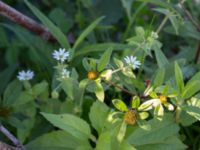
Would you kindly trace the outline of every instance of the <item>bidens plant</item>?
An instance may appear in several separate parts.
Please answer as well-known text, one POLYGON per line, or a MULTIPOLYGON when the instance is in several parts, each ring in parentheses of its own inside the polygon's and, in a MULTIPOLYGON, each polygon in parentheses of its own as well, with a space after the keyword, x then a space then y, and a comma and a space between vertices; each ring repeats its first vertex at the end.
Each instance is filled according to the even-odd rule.
MULTIPOLYGON (((66 23, 61 22, 67 20, 56 18, 60 16, 62 17, 66 15, 60 9, 56 9, 49 15, 51 19, 49 19, 28 1, 24 1, 27 5, 38 18, 47 28, 62 48, 55 49, 58 45, 41 42, 47 53, 38 54, 35 50, 31 56, 35 59, 34 64, 38 61, 36 66, 30 67, 35 71, 27 70, 23 70, 19 72, 17 76, 18 80, 15 80, 8 85, 1 97, 0 116, 1 122, 11 127, 13 134, 16 130, 16 136, 23 145, 29 150, 43 149, 98 150, 155 150, 159 149, 166 150, 198 149, 199 144, 199 136, 196 136, 196 132, 199 133, 200 107, 200 74, 198 65, 192 63, 194 55, 190 54, 194 47, 190 48, 188 54, 188 48, 195 43, 194 37, 199 43, 199 34, 194 30, 188 32, 188 23, 179 11, 180 5, 184 2, 175 2, 155 0, 140 0, 137 2, 133 1, 121 0, 120 7, 124 8, 127 16, 118 20, 117 24, 105 25, 103 21, 107 22, 106 17, 100 17, 95 20, 86 28, 82 9, 94 12, 93 1, 76 1, 67 2, 74 4, 69 6, 77 6, 77 11, 75 16, 76 20, 71 22, 77 24, 73 27, 76 30, 73 42, 69 42, 65 35, 66 23), (143 19, 137 19, 137 15, 145 10, 145 18, 152 23, 145 24, 143 19), (183 45, 187 41, 182 41, 173 42, 173 38, 177 40, 179 36, 186 38, 188 43, 183 45), (153 18, 152 13, 159 13, 163 16, 153 18), (57 25, 62 27, 64 24, 64 29, 58 28, 51 20, 54 20, 57 25), (39 68, 40 61, 44 63, 43 68, 39 68), (122 32, 125 27, 123 23, 128 23, 127 28, 122 32), (161 30, 170 34, 161 34, 161 30), (147 5, 150 1, 154 5, 147 5), (173 44, 178 47, 174 50, 173 44), (132 10, 133 4, 136 11, 132 10), (137 26, 138 21, 142 26, 137 26), (192 58, 187 59, 187 54, 192 58), (191 144, 197 146, 191 148, 191 144), (181 47, 177 46, 181 42, 181 47), (38 80, 44 80, 38 83, 38 80), (188 47, 184 48, 186 44, 188 47)), ((102 14, 108 11, 105 4, 105 10, 96 14, 102 14)), ((50 1, 43 2, 50 7, 50 1)), ((118 15, 111 19, 112 22, 118 15)))

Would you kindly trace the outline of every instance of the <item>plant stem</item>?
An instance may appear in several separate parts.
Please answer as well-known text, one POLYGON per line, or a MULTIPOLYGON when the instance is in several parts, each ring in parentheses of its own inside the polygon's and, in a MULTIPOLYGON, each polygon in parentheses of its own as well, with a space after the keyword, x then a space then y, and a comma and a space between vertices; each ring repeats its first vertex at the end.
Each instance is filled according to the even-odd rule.
POLYGON ((196 21, 197 20, 193 18, 189 11, 185 8, 184 3, 184 1, 183 0, 179 0, 179 4, 180 4, 182 9, 185 16, 186 17, 187 17, 190 22, 195 26, 198 32, 200 32, 200 24, 196 21))
POLYGON ((179 123, 180 121, 181 108, 178 106, 176 109, 176 116, 175 117, 176 123, 179 123))
POLYGON ((14 145, 22 150, 25 150, 25 148, 17 138, 11 133, 1 124, 0 125, 0 130, 6 137, 12 141, 14 145))
POLYGON ((164 26, 168 20, 171 14, 170 12, 169 14, 165 16, 165 17, 161 23, 156 31, 157 34, 159 34, 159 33, 164 26))
POLYGON ((198 46, 195 56, 194 63, 197 64, 198 63, 198 59, 200 54, 200 44, 199 42, 198 46))
POLYGON ((47 28, 46 28, 42 25, 37 23, 37 22, 30 18, 24 15, 15 9, 4 3, 5 2, 0 1, 0 14, 16 23, 24 27, 40 36, 44 39, 51 42, 56 42, 55 38, 53 36, 48 30, 47 28))
POLYGON ((132 26, 134 22, 136 17, 141 10, 146 6, 147 2, 145 2, 141 4, 135 12, 131 18, 131 20, 129 22, 124 34, 122 38, 122 41, 125 41, 128 36, 128 35, 130 32, 132 26))
POLYGON ((113 86, 128 94, 132 96, 135 96, 137 94, 132 93, 129 91, 120 86, 119 86, 113 82, 111 81, 105 80, 104 78, 100 78, 106 83, 108 83, 108 84, 113 86))

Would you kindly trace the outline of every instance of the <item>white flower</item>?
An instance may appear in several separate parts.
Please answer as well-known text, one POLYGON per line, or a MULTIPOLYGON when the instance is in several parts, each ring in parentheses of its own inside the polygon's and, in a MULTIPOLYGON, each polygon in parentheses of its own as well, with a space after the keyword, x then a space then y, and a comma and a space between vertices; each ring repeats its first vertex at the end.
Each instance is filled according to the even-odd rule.
POLYGON ((34 72, 30 70, 25 71, 23 70, 19 72, 18 73, 17 77, 20 81, 31 80, 33 78, 34 74, 34 72))
POLYGON ((151 37, 155 39, 159 39, 157 38, 159 37, 157 33, 152 31, 151 33, 151 37))
POLYGON ((131 56, 126 56, 124 59, 127 64, 132 66, 134 70, 138 68, 139 68, 140 64, 141 65, 140 61, 137 60, 137 57, 131 56))
POLYGON ((54 50, 53 54, 52 54, 54 59, 55 59, 62 62, 62 63, 66 60, 67 60, 69 56, 69 52, 68 52, 63 48, 64 49, 60 48, 59 50, 54 50))
POLYGON ((66 70, 68 69, 63 69, 61 73, 61 78, 64 78, 62 79, 67 78, 68 78, 70 74, 70 71, 66 70))

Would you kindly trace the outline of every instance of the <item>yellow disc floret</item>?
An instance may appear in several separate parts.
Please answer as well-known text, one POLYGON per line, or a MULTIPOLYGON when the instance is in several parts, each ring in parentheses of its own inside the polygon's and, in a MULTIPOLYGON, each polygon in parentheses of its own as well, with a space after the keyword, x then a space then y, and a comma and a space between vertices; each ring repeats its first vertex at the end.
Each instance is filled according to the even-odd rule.
POLYGON ((167 101, 167 97, 164 95, 160 95, 159 98, 161 102, 162 103, 166 103, 167 101))
POLYGON ((98 72, 96 71, 89 71, 87 75, 88 79, 93 80, 97 78, 98 76, 98 72))
POLYGON ((135 110, 130 110, 126 112, 124 116, 124 120, 127 124, 134 125, 135 124, 137 119, 136 112, 135 110))

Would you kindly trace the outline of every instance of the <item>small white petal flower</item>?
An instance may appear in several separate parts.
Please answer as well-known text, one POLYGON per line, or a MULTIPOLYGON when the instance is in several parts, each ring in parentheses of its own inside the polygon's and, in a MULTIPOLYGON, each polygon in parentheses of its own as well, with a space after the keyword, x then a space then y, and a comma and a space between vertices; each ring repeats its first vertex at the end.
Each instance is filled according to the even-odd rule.
POLYGON ((157 33, 152 31, 151 33, 151 37, 155 39, 159 39, 157 38, 159 37, 157 33))
POLYGON ((134 70, 138 68, 139 68, 140 64, 141 65, 140 61, 138 61, 136 57, 132 56, 126 56, 124 59, 127 64, 132 66, 134 70))
POLYGON ((66 70, 68 69, 63 69, 61 73, 61 78, 64 78, 62 79, 67 78, 68 78, 70 74, 70 71, 66 70))
POLYGON ((59 50, 55 50, 52 54, 54 59, 55 59, 62 62, 62 63, 66 60, 67 60, 69 56, 69 52, 68 52, 63 48, 64 49, 60 48, 59 50))
POLYGON ((34 72, 30 70, 25 71, 23 70, 21 71, 19 71, 17 77, 20 81, 31 80, 34 76, 34 72))

